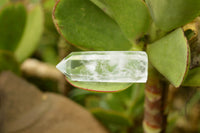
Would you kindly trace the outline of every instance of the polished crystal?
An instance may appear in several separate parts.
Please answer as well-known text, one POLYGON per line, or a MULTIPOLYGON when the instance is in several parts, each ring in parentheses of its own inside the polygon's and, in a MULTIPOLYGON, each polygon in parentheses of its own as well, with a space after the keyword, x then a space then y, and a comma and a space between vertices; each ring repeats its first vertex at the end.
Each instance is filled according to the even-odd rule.
POLYGON ((73 52, 63 59, 56 67, 70 79, 73 81, 97 82, 116 82, 123 83, 121 82, 132 83, 139 83, 146 82, 147 78, 148 61, 146 52, 140 51, 90 51, 88 52, 73 52))

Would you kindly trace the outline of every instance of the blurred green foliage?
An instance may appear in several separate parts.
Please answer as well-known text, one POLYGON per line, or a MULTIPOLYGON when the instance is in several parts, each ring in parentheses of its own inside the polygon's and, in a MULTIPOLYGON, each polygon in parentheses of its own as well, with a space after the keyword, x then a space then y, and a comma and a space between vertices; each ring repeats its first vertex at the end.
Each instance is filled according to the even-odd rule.
MULTIPOLYGON (((39 4, 38 3, 33 5, 29 8, 27 7, 28 5, 19 2, 15 3, 9 2, 8 1, 4 3, 3 7, 0 11, 0 51, 1 49, 0 55, 5 55, 5 52, 10 53, 13 58, 12 60, 15 62, 19 62, 20 63, 30 56, 36 49, 43 30, 43 13, 39 4), (4 52, 1 51, 3 50, 4 52)), ((7 68, 11 68, 11 66, 13 67, 12 63, 13 64, 10 60, 8 63, 7 61, 7 68)), ((4 64, 0 66, 3 66, 6 62, 2 60, 1 60, 0 64, 4 64)), ((3 70, 2 67, 1 70, 3 70)), ((15 67, 18 68, 20 67, 15 67)))
POLYGON ((90 92, 80 89, 75 89, 70 92, 69 97, 87 108, 109 129, 114 133, 123 132, 128 132, 128 130, 132 131, 132 132, 136 132, 138 129, 137 133, 142 132, 142 124, 137 124, 142 122, 142 118, 144 101, 144 84, 134 84, 125 90, 120 92, 106 94, 104 93, 90 92), (132 130, 135 126, 135 131, 132 130), (136 124, 136 119, 139 122, 137 123, 136 124))
MULTIPOLYGON (((54 13, 54 21, 52 19, 52 11, 55 4, 55 0, 0 0, 0 72, 6 70, 10 70, 20 75, 20 66, 23 61, 30 57, 35 58, 47 63, 55 65, 66 55, 73 51, 80 50, 145 50, 147 43, 148 43, 147 51, 150 57, 150 61, 168 81, 177 86, 181 85, 195 87, 200 86, 200 72, 199 67, 189 70, 188 75, 186 75, 190 61, 189 59, 189 47, 190 39, 196 34, 184 34, 183 30, 178 28, 186 24, 199 15, 199 1, 192 0, 188 1, 181 0, 170 2, 172 0, 166 0, 172 4, 172 7, 178 7, 172 9, 168 3, 150 0, 146 0, 147 5, 141 0, 114 1, 102 0, 62 0, 58 4, 54 13), (174 18, 174 13, 179 15, 181 19, 174 18), (186 17, 184 13, 194 14, 186 17), (183 7, 178 5, 184 3, 183 7), (59 24, 55 27, 53 23, 59 24), (57 28, 61 35, 57 32, 57 28), (182 85, 183 78, 185 80, 182 85), (155 5, 161 5, 160 7, 155 5)), ((113 133, 138 133, 143 132, 142 123, 144 108, 144 84, 125 84, 121 85, 95 84, 87 84, 70 81, 73 84, 81 88, 88 88, 97 89, 105 91, 120 91, 115 93, 97 93, 75 88, 70 91, 69 97, 89 110, 113 133)), ((172 102, 172 110, 168 118, 167 133, 178 131, 186 126, 178 121, 182 120, 191 122, 195 121, 196 125, 200 125, 200 120, 193 120, 194 110, 199 107, 200 93, 199 89, 186 99, 183 95, 187 95, 193 89, 189 88, 184 89, 180 87, 180 90, 172 102)), ((54 82, 42 79, 28 78, 31 81, 40 86, 41 90, 58 92, 57 87, 54 82)), ((200 131, 199 127, 194 131, 200 131)))

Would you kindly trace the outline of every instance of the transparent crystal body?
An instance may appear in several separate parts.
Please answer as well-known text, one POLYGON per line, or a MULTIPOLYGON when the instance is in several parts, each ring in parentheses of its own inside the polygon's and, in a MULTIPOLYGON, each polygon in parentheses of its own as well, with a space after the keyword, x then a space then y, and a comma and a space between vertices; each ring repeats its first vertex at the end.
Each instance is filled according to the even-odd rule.
POLYGON ((56 67, 69 78, 73 81, 97 82, 116 82, 123 83, 121 82, 131 83, 146 82, 147 78, 148 60, 147 55, 145 52, 141 51, 90 51, 88 52, 73 52, 63 59, 56 67))

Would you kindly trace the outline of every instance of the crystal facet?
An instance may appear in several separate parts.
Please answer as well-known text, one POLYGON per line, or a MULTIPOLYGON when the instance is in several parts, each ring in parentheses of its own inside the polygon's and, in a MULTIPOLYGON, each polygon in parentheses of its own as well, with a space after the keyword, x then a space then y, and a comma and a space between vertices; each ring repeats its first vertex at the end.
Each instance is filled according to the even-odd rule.
POLYGON ((123 83, 121 82, 132 83, 139 83, 146 82, 147 78, 148 61, 146 53, 141 51, 90 51, 88 52, 73 52, 63 59, 56 67, 69 78, 73 81, 97 82, 116 82, 123 83))

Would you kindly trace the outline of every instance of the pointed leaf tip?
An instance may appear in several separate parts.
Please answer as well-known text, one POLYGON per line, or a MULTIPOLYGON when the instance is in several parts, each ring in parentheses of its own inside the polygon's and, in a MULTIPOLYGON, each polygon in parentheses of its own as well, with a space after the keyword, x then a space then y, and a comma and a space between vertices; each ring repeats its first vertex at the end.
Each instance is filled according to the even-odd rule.
POLYGON ((153 66, 163 75, 176 87, 179 87, 183 81, 183 80, 186 75, 189 66, 190 58, 189 60, 190 54, 190 52, 187 40, 184 35, 183 30, 180 28, 172 32, 166 36, 157 41, 153 43, 148 45, 147 50, 147 54, 148 52, 149 59, 153 66))

